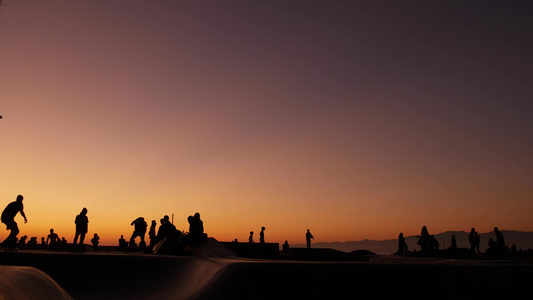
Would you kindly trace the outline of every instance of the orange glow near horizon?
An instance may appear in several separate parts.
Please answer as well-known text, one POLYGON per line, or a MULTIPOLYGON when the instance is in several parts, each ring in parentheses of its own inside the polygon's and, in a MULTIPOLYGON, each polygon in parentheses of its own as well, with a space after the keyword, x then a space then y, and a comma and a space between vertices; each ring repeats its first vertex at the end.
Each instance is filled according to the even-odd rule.
MULTIPOLYGON (((188 230, 186 217, 200 211, 208 235, 222 241, 247 241, 249 232, 266 227, 266 242, 304 244, 308 227, 318 242, 395 239, 401 231, 407 236, 417 235, 425 224, 431 233, 475 228, 481 233, 494 229, 533 231, 533 188, 533 148, 529 76, 531 42, 522 24, 532 22, 513 15, 504 35, 453 15, 424 6, 394 14, 383 7, 353 3, 322 5, 248 4, 238 7, 171 1, 155 5, 133 0, 126 4, 97 0, 90 3, 72 3, 28 1, 4 1, 0 14, 0 91, 0 210, 22 193, 28 222, 17 216, 21 235, 45 237, 51 228, 71 243, 75 232, 74 219, 84 206, 88 208, 89 228, 86 243, 97 232, 103 245, 116 245, 121 234, 128 240, 134 230, 130 223, 140 215, 149 222, 173 214, 177 229, 188 230)), ((479 24, 492 19, 479 14, 479 24)), ((9 231, 0 230, 0 241, 9 231)))

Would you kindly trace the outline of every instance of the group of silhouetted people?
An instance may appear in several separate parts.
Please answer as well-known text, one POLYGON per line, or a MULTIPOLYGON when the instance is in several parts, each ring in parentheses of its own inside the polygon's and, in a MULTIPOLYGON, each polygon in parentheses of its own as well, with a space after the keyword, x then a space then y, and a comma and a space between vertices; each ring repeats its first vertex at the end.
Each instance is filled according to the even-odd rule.
POLYGON ((67 241, 63 236, 60 240, 55 231, 54 233, 52 228, 46 240, 45 237, 41 237, 41 241, 39 243, 36 237, 32 237, 28 240, 28 236, 26 235, 22 236, 16 243, 16 247, 20 249, 37 250, 47 250, 45 249, 54 250, 68 250, 68 245, 67 241))
MULTIPOLYGON (((261 228, 259 242, 262 244, 266 243, 265 242, 265 235, 264 231, 267 229, 263 226, 261 228)), ((253 236, 254 232, 252 231, 250 231, 249 239, 249 243, 255 243, 253 236)))
MULTIPOLYGON (((119 250, 135 250, 137 246, 135 239, 140 238, 139 248, 144 249, 150 253, 167 239, 171 239, 173 244, 188 243, 196 243, 205 241, 208 237, 204 232, 204 225, 198 212, 187 218, 189 225, 189 232, 184 235, 171 222, 166 214, 160 221, 160 228, 156 231, 156 221, 152 220, 149 232, 150 245, 147 247, 145 240, 148 225, 143 217, 139 217, 130 223, 135 228, 128 243, 122 236, 119 240, 119 250)), ((52 250, 64 249, 67 243, 64 237, 60 239, 57 233, 52 228, 46 239, 41 238, 41 244, 37 244, 37 237, 33 237, 26 243, 27 236, 23 236, 19 241, 17 237, 19 230, 18 225, 15 221, 15 216, 20 213, 26 224, 27 220, 24 210, 22 195, 18 195, 15 201, 8 204, 1 214, 1 222, 5 224, 10 233, 2 243, 3 248, 13 249, 17 246, 21 248, 36 249, 47 247, 52 250)), ((88 209, 84 207, 74 220, 76 230, 73 242, 74 250, 84 250, 84 240, 88 230, 88 209)), ((417 243, 421 248, 421 252, 428 252, 439 249, 440 245, 433 235, 429 234, 427 227, 423 226, 417 243)), ((504 253, 508 250, 502 233, 494 227, 495 239, 490 238, 487 253, 492 254, 504 253)), ((474 254, 480 254, 480 237, 473 227, 469 234, 470 251, 474 254)), ((398 237, 398 249, 397 254, 402 255, 408 253, 408 247, 402 232, 398 237)), ((97 251, 100 237, 95 233, 91 241, 94 251, 97 251)), ((308 228, 306 234, 306 247, 310 249, 313 236, 308 228)), ((260 232, 259 243, 265 244, 265 229, 263 225, 260 232)), ((457 241, 453 235, 450 249, 457 250, 457 241)), ((253 236, 254 232, 250 230, 249 243, 255 243, 253 236)), ((283 252, 288 251, 288 241, 283 246, 283 252)))
MULTIPOLYGON (((415 236, 419 238, 417 243, 421 248, 421 252, 430 252, 433 250, 439 250, 440 245, 434 236, 429 234, 427 227, 423 225, 420 235, 415 236)), ((499 230, 498 227, 494 227, 495 239, 489 237, 489 247, 486 252, 488 254, 501 254, 510 250, 506 247, 505 242, 503 235, 499 230)), ((480 247, 480 237, 475 228, 472 228, 468 236, 468 240, 470 245, 470 252, 473 254, 481 254, 480 247)), ((408 251, 408 247, 402 232, 398 237, 398 249, 396 254, 401 255, 405 255, 408 251)), ((455 235, 452 234, 450 250, 457 250, 457 243, 455 235)), ((513 245, 513 247, 517 247, 513 245)))
POLYGON ((421 234, 416 237, 420 237, 417 243, 421 246, 421 250, 424 252, 435 250, 438 250, 440 246, 439 242, 436 239, 433 235, 430 235, 428 231, 426 226, 422 226, 421 234))
POLYGON ((177 231, 174 225, 170 221, 168 215, 166 215, 160 219, 160 225, 158 230, 156 231, 157 224, 155 220, 152 220, 148 233, 148 235, 150 242, 148 246, 146 245, 145 238, 146 232, 148 228, 148 224, 143 217, 139 217, 131 222, 131 225, 135 227, 128 243, 121 234, 119 241, 119 251, 135 251, 139 248, 147 253, 151 253, 156 244, 162 241, 168 236, 176 232, 177 231), (140 240, 138 246, 135 240, 138 236, 140 240))
POLYGON ((204 227, 203 222, 200 217, 200 215, 197 211, 193 216, 188 216, 187 220, 189 224, 189 232, 187 236, 187 241, 190 242, 198 242, 205 241, 206 237, 204 234, 204 227))
MULTIPOLYGON (((166 215, 161 219, 159 228, 156 233, 156 221, 153 219, 148 233, 150 241, 148 248, 145 241, 145 236, 148 225, 142 216, 136 219, 130 224, 135 227, 133 233, 128 243, 122 236, 119 240, 119 250, 131 250, 137 247, 135 240, 138 236, 140 239, 139 248, 148 249, 150 253, 158 243, 162 243, 167 239, 172 239, 174 243, 179 242, 195 243, 207 240, 207 236, 204 232, 204 226, 199 213, 195 213, 194 216, 188 216, 189 228, 189 232, 184 236, 170 221, 168 216, 166 215)), ((65 238, 59 238, 59 235, 52 228, 46 239, 43 237, 39 245, 37 241, 37 237, 33 237, 27 242, 27 236, 23 236, 20 240, 17 237, 19 230, 18 225, 15 221, 15 217, 19 212, 26 222, 28 221, 24 212, 23 199, 23 195, 18 195, 15 201, 9 203, 3 211, 1 217, 1 222, 5 224, 7 230, 10 230, 10 234, 1 244, 2 248, 13 249, 16 247, 31 249, 43 249, 46 247, 51 250, 63 250, 67 247, 67 242, 65 238)), ((76 251, 81 251, 85 250, 84 240, 88 230, 88 225, 87 208, 83 208, 81 212, 75 217, 75 236, 71 250, 76 251)), ((100 238, 96 232, 91 240, 94 252, 98 250, 100 238)))
POLYGON ((468 237, 468 240, 470 244, 470 251, 474 254, 480 254, 480 238, 478 232, 474 229, 476 228, 471 228, 471 230, 468 237))
MULTIPOLYGON (((27 219, 24 212, 23 199, 24 199, 22 195, 18 195, 15 201, 9 203, 3 211, 1 216, 1 220, 6 226, 6 230, 10 230, 10 234, 8 236, 2 243, 2 247, 9 249, 13 249, 16 247, 30 249, 43 249, 47 248, 51 250, 65 250, 67 247, 67 242, 65 238, 60 238, 58 234, 52 228, 46 239, 42 237, 40 245, 37 241, 37 237, 31 237, 29 241, 26 243, 27 236, 23 236, 19 241, 17 236, 20 231, 17 224, 14 219, 19 212, 27 224, 27 219)), ((74 247, 77 243, 79 237, 80 239, 80 247, 83 245, 84 239, 88 229, 87 209, 84 207, 80 214, 75 218, 76 232, 74 239, 74 247)), ((96 233, 91 241, 95 250, 96 250, 100 239, 96 233)), ((83 248, 74 248, 78 250, 83 248)))
POLYGON ((170 220, 169 216, 167 215, 160 219, 160 224, 157 230, 157 222, 152 219, 148 234, 150 241, 149 245, 147 247, 145 240, 145 236, 148 226, 143 217, 139 217, 130 224, 134 227, 134 231, 128 243, 122 236, 119 240, 119 251, 134 251, 138 248, 145 251, 145 253, 153 253, 162 247, 164 248, 163 244, 167 244, 167 248, 170 247, 177 249, 181 248, 185 244, 202 242, 207 240, 207 236, 204 232, 204 226, 199 214, 197 211, 193 216, 189 216, 187 220, 189 224, 189 232, 185 234, 178 230, 176 228, 170 220), (141 238, 138 247, 135 241, 137 237, 141 238))

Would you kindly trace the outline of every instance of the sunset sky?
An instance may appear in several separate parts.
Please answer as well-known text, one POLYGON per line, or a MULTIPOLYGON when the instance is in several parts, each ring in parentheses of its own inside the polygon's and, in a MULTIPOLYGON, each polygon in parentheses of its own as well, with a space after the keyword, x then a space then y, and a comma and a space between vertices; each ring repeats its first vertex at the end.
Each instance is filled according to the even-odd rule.
MULTIPOLYGON (((78 1, 4 0, 0 10, 0 128, 0 210, 22 193, 28 222, 17 216, 21 236, 46 236, 51 228, 72 243, 75 231, 74 218, 85 206, 88 210, 89 230, 87 241, 97 231, 103 245, 114 245, 122 233, 128 240, 134 230, 130 223, 141 215, 149 222, 173 214, 177 229, 188 230, 186 217, 200 211, 207 234, 221 241, 247 241, 249 231, 258 232, 265 225, 267 242, 303 244, 307 227, 319 242, 394 239, 401 233, 415 236, 425 224, 431 233, 475 228, 483 234, 496 226, 505 230, 533 231, 533 1, 217 1, 78 1)), ((9 233, 1 223, 0 241, 9 233)))

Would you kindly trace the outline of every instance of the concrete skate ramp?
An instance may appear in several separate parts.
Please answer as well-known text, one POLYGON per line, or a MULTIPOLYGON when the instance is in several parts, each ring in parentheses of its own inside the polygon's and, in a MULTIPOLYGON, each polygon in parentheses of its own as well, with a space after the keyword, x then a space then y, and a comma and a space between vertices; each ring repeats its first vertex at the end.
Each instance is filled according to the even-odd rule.
MULTIPOLYGON (((199 297, 212 283, 217 281, 224 267, 224 263, 204 258, 192 257, 134 254, 89 253, 85 254, 72 253, 30 252, 20 252, 14 253, 0 253, 0 265, 32 266, 47 274, 57 282, 72 298, 77 300, 90 299, 194 299, 199 297)), ((19 287, 24 286, 24 280, 19 277, 13 277, 11 286, 6 286, 3 290, 8 295, 19 287)), ((18 299, 20 298, 3 298, 0 295, 0 299, 18 299)), ((64 299, 59 297, 49 299, 64 299)), ((22 297, 21 299, 35 299, 22 297)))
MULTIPOLYGON (((0 253, 0 264, 32 265, 48 274, 74 299, 257 299, 335 299, 356 298, 362 295, 370 295, 377 299, 393 298, 470 299, 510 299, 530 294, 530 280, 533 269, 533 262, 497 261, 465 261, 400 258, 391 256, 377 257, 369 262, 319 262, 258 259, 240 259, 146 255, 140 254, 108 254, 30 253, 0 253)), ((9 286, 3 287, 2 291, 14 292, 22 285, 22 279, 9 286)), ((0 299, 15 299, 7 297, 1 294, 0 299)), ((60 297, 52 297, 49 299, 69 299, 60 297)), ((45 299, 39 293, 39 299, 45 299)))
POLYGON ((7 300, 13 299, 14 300, 48 300, 63 300, 72 299, 52 278, 43 272, 33 267, 9 266, 0 266, 0 299, 7 300))
POLYGON ((271 260, 227 261, 222 275, 206 289, 197 299, 352 299, 361 298, 384 299, 408 298, 417 299, 519 299, 525 295, 531 296, 530 281, 533 270, 533 265, 513 262, 485 262, 414 260, 404 261, 391 259, 383 262, 303 262, 271 260))

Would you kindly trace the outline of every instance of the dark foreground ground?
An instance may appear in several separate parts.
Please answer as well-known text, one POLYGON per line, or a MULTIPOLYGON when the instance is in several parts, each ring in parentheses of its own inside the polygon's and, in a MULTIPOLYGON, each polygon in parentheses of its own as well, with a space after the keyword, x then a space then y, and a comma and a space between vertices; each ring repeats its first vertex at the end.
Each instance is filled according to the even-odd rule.
POLYGON ((386 297, 399 297, 404 299, 495 299, 530 298, 533 275, 533 261, 529 259, 465 260, 414 258, 390 256, 373 256, 369 261, 347 262, 318 262, 264 259, 214 258, 191 256, 165 256, 140 254, 100 253, 61 253, 33 251, 0 252, 0 265, 30 266, 45 272, 74 299, 287 299, 291 298, 328 299, 354 299, 360 297, 382 299, 386 297))

